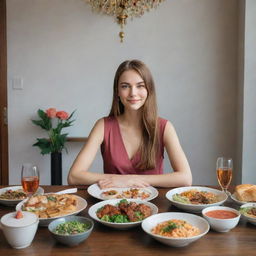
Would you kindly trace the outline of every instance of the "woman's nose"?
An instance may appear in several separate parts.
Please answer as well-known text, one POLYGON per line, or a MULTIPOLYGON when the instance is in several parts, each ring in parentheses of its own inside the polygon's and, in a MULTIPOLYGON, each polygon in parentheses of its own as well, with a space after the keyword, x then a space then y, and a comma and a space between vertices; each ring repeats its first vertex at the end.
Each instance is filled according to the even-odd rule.
POLYGON ((133 85, 130 89, 130 96, 132 96, 136 94, 136 87, 134 86, 133 85))

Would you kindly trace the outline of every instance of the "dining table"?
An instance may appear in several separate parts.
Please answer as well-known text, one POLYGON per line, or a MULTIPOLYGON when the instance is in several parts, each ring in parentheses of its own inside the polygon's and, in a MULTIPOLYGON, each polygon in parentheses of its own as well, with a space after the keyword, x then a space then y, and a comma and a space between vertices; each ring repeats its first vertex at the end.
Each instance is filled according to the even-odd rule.
MULTIPOLYGON (((53 255, 70 256, 75 255, 102 256, 100 255, 109 256, 138 255, 143 256, 150 255, 154 256, 161 255, 161 256, 168 255, 196 256, 211 255, 246 255, 244 256, 256 255, 256 226, 247 222, 241 218, 238 225, 233 229, 228 232, 220 233, 210 229, 208 233, 198 240, 184 247, 171 247, 163 244, 157 241, 147 234, 143 230, 140 226, 125 230, 120 230, 105 226, 98 222, 94 221, 94 227, 92 232, 88 239, 76 246, 70 247, 57 242, 51 235, 47 227, 43 227, 39 226, 36 234, 32 243, 29 247, 22 249, 13 249, 6 240, 2 231, 0 231, 0 255, 6 255, 10 256, 17 255, 21 256, 24 255, 48 256, 53 255)), ((45 192, 55 192, 69 188, 77 187, 77 195, 85 199, 88 204, 86 208, 77 215, 88 217, 88 208, 100 200, 88 194, 87 190, 87 186, 70 186, 64 185, 62 186, 42 186, 45 192)), ((166 212, 185 212, 172 205, 165 195, 171 188, 157 188, 159 193, 157 197, 151 201, 158 207, 159 213, 166 212)), ((15 207, 0 205, 0 217, 9 212, 15 211, 15 207)), ((224 205, 234 208, 239 209, 239 206, 229 198, 224 205)), ((202 216, 200 212, 196 214, 202 216)))

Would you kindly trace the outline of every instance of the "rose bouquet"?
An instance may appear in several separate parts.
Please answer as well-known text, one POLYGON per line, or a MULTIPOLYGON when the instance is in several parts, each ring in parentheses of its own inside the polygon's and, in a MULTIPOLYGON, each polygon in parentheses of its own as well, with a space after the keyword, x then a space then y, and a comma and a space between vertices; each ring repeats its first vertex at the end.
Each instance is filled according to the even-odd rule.
POLYGON ((37 142, 32 146, 37 146, 41 149, 41 154, 45 154, 61 152, 65 148, 65 141, 66 143, 68 133, 61 133, 62 129, 73 125, 74 120, 71 119, 75 111, 73 111, 70 115, 64 111, 58 111, 54 108, 50 108, 45 111, 38 109, 37 113, 40 119, 38 120, 31 120, 34 124, 39 126, 43 129, 47 131, 49 138, 37 138, 37 142))

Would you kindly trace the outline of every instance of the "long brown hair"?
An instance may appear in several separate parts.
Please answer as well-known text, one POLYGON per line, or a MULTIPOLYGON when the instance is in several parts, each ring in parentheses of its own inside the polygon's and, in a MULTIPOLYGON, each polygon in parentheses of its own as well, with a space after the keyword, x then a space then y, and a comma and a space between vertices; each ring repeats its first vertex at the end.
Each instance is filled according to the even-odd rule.
POLYGON ((113 93, 113 97, 111 110, 108 116, 114 116, 116 117, 124 113, 124 106, 119 99, 118 92, 118 85, 119 79, 123 72, 130 70, 134 70, 140 75, 144 82, 147 90, 148 95, 146 100, 142 108, 142 142, 140 148, 141 159, 137 167, 138 168, 143 170, 150 169, 154 169, 156 165, 156 155, 158 151, 159 144, 158 131, 158 119, 156 97, 155 86, 153 78, 151 73, 147 66, 142 62, 138 60, 127 60, 120 64, 116 72, 114 80, 113 93))

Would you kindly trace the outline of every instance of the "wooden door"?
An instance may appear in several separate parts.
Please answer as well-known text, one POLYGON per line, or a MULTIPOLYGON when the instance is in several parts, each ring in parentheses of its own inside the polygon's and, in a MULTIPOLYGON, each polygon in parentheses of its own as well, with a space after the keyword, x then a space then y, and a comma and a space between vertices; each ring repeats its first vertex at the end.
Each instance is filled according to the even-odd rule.
POLYGON ((0 0, 0 112, 0 151, 0 185, 8 185, 9 181, 8 180, 8 131, 7 108, 7 51, 6 28, 6 0, 0 0))

